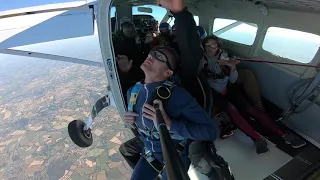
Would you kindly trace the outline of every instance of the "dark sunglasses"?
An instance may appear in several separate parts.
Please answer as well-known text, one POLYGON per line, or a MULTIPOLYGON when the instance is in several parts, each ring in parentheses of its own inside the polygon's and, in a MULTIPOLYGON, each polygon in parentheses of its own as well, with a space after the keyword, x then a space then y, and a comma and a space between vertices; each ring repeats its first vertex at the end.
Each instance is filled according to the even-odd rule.
POLYGON ((162 49, 158 49, 150 51, 149 55, 150 55, 157 60, 161 62, 166 63, 169 69, 173 71, 173 70, 169 62, 167 55, 160 50, 162 49))

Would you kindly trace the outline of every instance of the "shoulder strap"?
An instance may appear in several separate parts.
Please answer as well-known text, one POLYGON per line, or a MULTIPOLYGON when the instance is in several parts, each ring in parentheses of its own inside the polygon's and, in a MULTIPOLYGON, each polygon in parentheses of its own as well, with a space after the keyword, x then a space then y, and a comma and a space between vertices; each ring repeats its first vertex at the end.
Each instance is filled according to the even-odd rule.
MULTIPOLYGON (((155 91, 152 93, 152 97, 149 103, 149 104, 153 104, 153 101, 156 99, 160 99, 165 106, 167 104, 167 100, 170 98, 171 94, 171 89, 175 86, 173 82, 171 81, 167 81, 162 84, 162 85, 157 87, 155 91)), ((131 112, 133 111, 133 108, 136 103, 142 85, 139 81, 132 89, 130 93, 130 96, 128 104, 128 111, 131 112)))
POLYGON ((142 86, 142 85, 139 81, 132 89, 130 95, 128 106, 128 111, 131 112, 133 111, 133 108, 136 103, 140 90, 142 86))
POLYGON ((153 102, 156 98, 157 99, 161 100, 164 106, 166 105, 168 101, 171 96, 171 91, 174 86, 174 82, 170 81, 168 81, 164 82, 161 86, 158 86, 152 94, 152 97, 149 103, 149 104, 153 104, 153 102))

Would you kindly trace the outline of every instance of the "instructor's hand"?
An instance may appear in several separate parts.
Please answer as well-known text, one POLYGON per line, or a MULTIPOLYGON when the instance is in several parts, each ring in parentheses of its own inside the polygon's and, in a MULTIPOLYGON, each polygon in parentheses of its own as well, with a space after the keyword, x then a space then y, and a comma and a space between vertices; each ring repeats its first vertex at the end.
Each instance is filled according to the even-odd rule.
MULTIPOLYGON (((156 109, 151 105, 146 103, 145 105, 144 103, 143 112, 143 116, 147 118, 156 122, 157 121, 156 116, 156 109)), ((171 120, 168 116, 163 107, 163 105, 161 101, 159 100, 154 100, 153 104, 158 104, 162 115, 168 129, 169 131, 170 129, 171 124, 171 120)))
POLYGON ((137 118, 138 114, 134 112, 126 112, 124 116, 124 120, 125 122, 130 124, 135 122, 136 120, 136 116, 137 118))
POLYGON ((118 57, 116 58, 118 66, 119 66, 120 71, 124 73, 128 73, 132 67, 133 60, 129 60, 127 56, 125 55, 118 55, 118 57))
POLYGON ((204 68, 206 64, 208 64, 207 60, 206 60, 203 58, 200 62, 200 68, 203 69, 204 68))
POLYGON ((175 13, 181 12, 184 8, 185 7, 184 0, 157 0, 158 4, 159 4, 165 8, 175 13))
POLYGON ((236 59, 232 59, 228 60, 220 60, 216 61, 221 65, 234 66, 235 66, 241 62, 240 60, 236 59))

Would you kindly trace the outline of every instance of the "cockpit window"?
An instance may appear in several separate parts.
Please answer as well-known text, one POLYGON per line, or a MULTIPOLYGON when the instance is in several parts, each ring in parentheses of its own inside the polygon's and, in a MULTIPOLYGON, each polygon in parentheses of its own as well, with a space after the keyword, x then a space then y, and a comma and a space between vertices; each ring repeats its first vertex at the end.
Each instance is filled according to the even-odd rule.
MULTIPOLYGON (((175 18, 173 17, 171 18, 169 18, 167 22, 169 23, 171 27, 175 24, 174 23, 175 18)), ((194 20, 195 20, 197 27, 199 24, 199 16, 194 16, 194 20)))
POLYGON ((252 23, 234 20, 218 18, 217 17, 214 21, 212 33, 220 38, 247 45, 252 45, 254 42, 258 28, 256 24, 252 23))
POLYGON ((267 31, 262 47, 264 50, 281 57, 290 59, 299 62, 303 63, 307 63, 311 62, 318 50, 320 46, 320 36, 313 34, 305 32, 295 30, 276 27, 270 27, 267 31))
POLYGON ((146 5, 142 6, 133 6, 132 9, 132 15, 150 15, 154 17, 158 22, 162 22, 161 21, 165 15, 167 11, 167 10, 161 7, 152 5, 146 5), (138 7, 143 7, 150 8, 152 9, 152 13, 140 12, 138 11, 138 7))

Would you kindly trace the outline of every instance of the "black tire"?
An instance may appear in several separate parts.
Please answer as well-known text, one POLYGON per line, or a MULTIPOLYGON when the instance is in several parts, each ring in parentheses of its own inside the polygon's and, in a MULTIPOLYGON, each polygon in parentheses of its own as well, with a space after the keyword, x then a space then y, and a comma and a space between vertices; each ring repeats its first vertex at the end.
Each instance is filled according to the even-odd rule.
POLYGON ((93 140, 91 132, 86 132, 87 134, 85 135, 83 128, 85 125, 85 123, 83 121, 79 120, 75 120, 71 122, 70 122, 68 126, 68 132, 71 139, 74 143, 80 147, 84 148, 87 147, 91 146, 93 142, 93 140))

